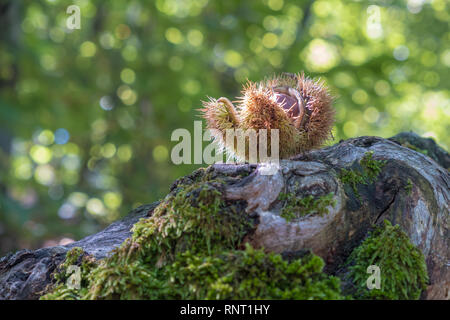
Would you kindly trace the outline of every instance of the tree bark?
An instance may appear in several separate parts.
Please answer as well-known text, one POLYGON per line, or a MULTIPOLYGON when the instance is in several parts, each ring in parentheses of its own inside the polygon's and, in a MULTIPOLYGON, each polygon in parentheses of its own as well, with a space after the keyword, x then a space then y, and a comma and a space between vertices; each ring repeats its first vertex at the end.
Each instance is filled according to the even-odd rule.
MULTIPOLYGON (((323 258, 326 264, 325 272, 338 275, 343 272, 342 264, 354 248, 359 245, 369 230, 386 219, 401 226, 402 230, 407 233, 412 243, 420 249, 425 257, 430 281, 427 290, 422 294, 422 299, 449 299, 450 275, 449 248, 450 158, 448 153, 435 144, 434 140, 422 138, 413 133, 402 133, 392 138, 362 137, 342 141, 333 146, 305 153, 291 159, 281 161, 278 169, 274 175, 263 175, 263 166, 246 164, 236 165, 218 164, 207 168, 209 173, 232 176, 246 171, 249 176, 225 185, 225 197, 230 200, 246 200, 246 213, 258 216, 259 223, 254 231, 245 238, 253 246, 288 256, 309 249, 323 258), (309 195, 318 196, 333 193, 336 205, 328 207, 328 215, 310 215, 289 221, 280 216, 283 204, 279 199, 280 192, 295 193, 298 198, 309 195), (356 183, 356 189, 340 180, 339 173, 342 169, 358 168, 359 162, 368 152, 372 152, 372 159, 386 161, 381 171, 373 183, 356 183)), ((0 259, 0 299, 37 299, 51 280, 50 275, 64 258, 67 251, 77 245, 100 260, 130 236, 130 229, 139 218, 150 215, 158 202, 135 209, 124 219, 114 223, 104 230, 70 245, 39 249, 35 251, 23 250, 0 259)))

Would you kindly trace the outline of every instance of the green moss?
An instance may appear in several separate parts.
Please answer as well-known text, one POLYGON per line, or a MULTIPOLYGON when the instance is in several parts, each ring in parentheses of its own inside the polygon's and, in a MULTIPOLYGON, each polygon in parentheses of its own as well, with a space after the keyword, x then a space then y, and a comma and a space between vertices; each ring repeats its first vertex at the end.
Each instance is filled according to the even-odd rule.
POLYGON ((412 244, 406 234, 402 231, 398 225, 392 226, 390 222, 386 221, 383 227, 376 228, 362 244, 353 251, 347 262, 350 266, 349 276, 355 286, 355 297, 362 299, 418 299, 428 280, 426 265, 424 257, 419 249, 412 244), (381 284, 380 289, 376 289, 368 290, 366 282, 369 276, 366 269, 371 265, 377 265, 380 269, 381 284))
POLYGON ((373 182, 381 172, 386 162, 385 160, 377 160, 373 159, 373 151, 368 151, 370 152, 366 152, 362 159, 360 161, 360 165, 361 165, 363 169, 363 173, 365 177, 369 182, 373 182))
POLYGON ((294 192, 289 193, 280 193, 278 200, 285 202, 280 215, 288 221, 298 218, 303 217, 310 214, 317 214, 321 216, 328 213, 328 206, 335 206, 336 201, 334 198, 334 194, 332 193, 315 198, 311 195, 302 198, 298 198, 294 192))
MULTIPOLYGON (((243 240, 254 228, 253 222, 244 210, 245 203, 226 201, 223 196, 223 185, 215 180, 188 184, 178 184, 156 209, 151 217, 141 220, 134 226, 132 236, 105 259, 97 261, 78 248, 71 249, 54 275, 54 283, 40 299, 342 299, 339 279, 325 274, 322 270, 324 261, 312 253, 292 261, 283 260, 280 255, 254 249, 247 243, 244 247, 243 240), (68 285, 71 275, 69 269, 73 264, 80 267, 80 289, 68 285)), ((426 283, 426 269, 422 255, 408 240, 403 232, 387 223, 383 229, 378 229, 351 254, 350 274, 357 289, 356 296, 361 298, 417 298, 426 283), (382 273, 382 289, 369 291, 365 287, 367 265, 378 264, 382 273)), ((325 213, 333 199, 332 194, 316 199, 311 197, 300 199, 294 204, 309 212, 325 213)))
POLYGON ((428 156, 428 150, 424 149, 421 149, 410 143, 406 141, 401 144, 402 146, 410 149, 423 154, 428 156))
POLYGON ((167 269, 168 273, 173 275, 170 279, 170 293, 175 294, 172 298, 183 299, 326 299, 342 299, 340 292, 340 282, 338 278, 325 275, 322 271, 324 264, 323 259, 311 254, 303 258, 288 262, 278 254, 266 253, 262 250, 256 250, 247 244, 245 250, 226 251, 212 256, 199 256, 185 251, 176 262, 167 269))
POLYGON ((81 247, 75 247, 67 252, 65 260, 58 266, 57 271, 52 274, 55 284, 46 289, 50 292, 40 298, 43 300, 74 300, 87 293, 87 288, 89 283, 87 279, 90 273, 98 264, 94 257, 85 253, 81 247), (76 289, 73 285, 70 285, 70 277, 76 276, 76 272, 72 267, 75 266, 77 267, 79 271, 80 288, 76 289))
POLYGON ((60 299, 97 299, 101 298, 110 299, 341 299, 345 298, 340 294, 340 282, 338 278, 328 276, 322 272, 324 262, 320 257, 310 254, 302 258, 289 262, 282 259, 281 255, 254 249, 248 243, 243 250, 227 250, 210 255, 194 254, 190 251, 178 253, 175 260, 163 268, 155 268, 138 261, 130 261, 126 264, 114 265, 114 275, 103 269, 109 265, 102 264, 88 275, 89 285, 78 292, 60 284, 52 292, 40 298, 45 300, 60 299), (100 288, 97 279, 105 277, 114 285, 100 288))
POLYGON ((132 236, 128 239, 107 258, 87 266, 82 272, 81 289, 70 289, 66 284, 67 276, 64 268, 78 260, 74 251, 68 255, 57 275, 55 284, 42 299, 257 299, 340 299, 339 279, 325 275, 322 270, 324 264, 321 258, 312 255, 301 259, 289 262, 282 260, 281 256, 254 249, 247 244, 244 249, 242 240, 253 228, 253 222, 244 211, 245 204, 225 201, 223 197, 222 184, 216 181, 191 183, 190 185, 178 184, 156 209, 151 217, 141 220, 134 226, 132 236))
POLYGON ((234 183, 251 174, 255 168, 243 167, 235 172, 226 174, 222 172, 215 170, 214 166, 211 166, 207 168, 200 168, 194 171, 190 174, 185 176, 178 179, 172 184, 171 191, 172 191, 180 186, 188 186, 194 184, 213 182, 216 182, 224 184, 227 183, 234 183))
POLYGON ((377 160, 373 159, 373 150, 365 153, 363 157, 359 162, 362 170, 350 169, 342 169, 339 174, 339 177, 342 182, 343 183, 351 186, 355 194, 359 198, 360 196, 357 187, 358 185, 363 184, 367 185, 374 182, 382 170, 386 162, 385 160, 377 160))
POLYGON ((351 169, 347 170, 348 169, 341 169, 339 177, 342 182, 343 183, 351 186, 355 194, 359 196, 359 193, 357 187, 358 184, 367 184, 366 180, 363 174, 357 171, 351 169))
POLYGON ((408 195, 411 195, 412 190, 413 186, 412 180, 409 178, 408 177, 407 183, 404 188, 405 188, 406 191, 408 195))
POLYGON ((172 257, 178 251, 183 251, 187 248, 194 252, 205 250, 209 253, 226 248, 232 248, 238 246, 243 237, 252 227, 248 216, 242 212, 238 212, 239 208, 235 204, 225 202, 222 195, 222 185, 216 181, 179 187, 175 194, 170 194, 155 210, 151 217, 140 221, 134 226, 132 239, 134 243, 144 250, 156 250, 152 253, 159 257, 164 255, 165 259, 172 257))

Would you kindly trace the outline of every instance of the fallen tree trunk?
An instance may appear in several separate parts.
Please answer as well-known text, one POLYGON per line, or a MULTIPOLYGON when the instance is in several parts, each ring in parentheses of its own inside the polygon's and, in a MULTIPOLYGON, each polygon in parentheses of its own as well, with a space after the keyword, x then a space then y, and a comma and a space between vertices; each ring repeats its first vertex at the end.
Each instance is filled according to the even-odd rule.
MULTIPOLYGON (((327 273, 338 275, 344 272, 343 264, 353 249, 361 243, 368 231, 385 219, 399 225, 425 256, 430 283, 422 298, 427 299, 449 299, 450 276, 449 251, 450 240, 449 225, 450 179, 450 156, 430 139, 424 139, 412 133, 402 133, 392 138, 362 137, 342 141, 334 146, 312 151, 282 162, 274 175, 263 175, 261 166, 245 164, 237 165, 213 165, 206 170, 210 176, 246 176, 226 182, 225 188, 225 198, 232 200, 246 200, 246 213, 258 217, 257 228, 245 238, 252 246, 288 256, 309 249, 324 259, 327 273), (289 199, 303 199, 308 196, 325 197, 327 214, 306 214, 300 217, 293 216, 289 209, 289 199)), ((126 218, 114 223, 104 230, 69 245, 41 249, 33 251, 23 250, 0 259, 0 299, 37 299, 51 280, 50 275, 61 262, 70 248, 79 247, 100 260, 130 236, 130 228, 141 218, 150 215, 158 202, 134 209, 126 218)), ((194 173, 175 182, 173 189, 178 183, 189 181, 199 173, 194 173)))

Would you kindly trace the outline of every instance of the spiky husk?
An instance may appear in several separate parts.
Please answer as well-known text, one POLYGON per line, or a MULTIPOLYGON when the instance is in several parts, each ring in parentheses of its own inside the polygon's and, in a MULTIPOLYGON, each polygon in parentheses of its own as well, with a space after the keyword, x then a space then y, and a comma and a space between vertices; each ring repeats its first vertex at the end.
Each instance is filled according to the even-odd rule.
POLYGON ((308 148, 313 149, 321 146, 325 141, 331 137, 331 133, 332 127, 335 121, 335 111, 332 106, 333 99, 325 86, 321 82, 312 80, 308 78, 303 74, 298 75, 298 86, 299 90, 306 99, 307 101, 307 107, 312 111, 306 128, 307 134, 308 148))
POLYGON ((283 109, 276 100, 274 95, 270 86, 263 82, 258 84, 248 82, 242 93, 242 97, 239 100, 238 108, 241 119, 241 126, 244 130, 249 129, 268 129, 267 135, 268 151, 270 150, 271 137, 270 136, 270 129, 279 129, 279 152, 280 158, 286 158, 299 152, 305 148, 305 136, 304 132, 297 130, 294 126, 291 120, 283 109))
POLYGON ((225 103, 213 98, 209 98, 209 100, 203 102, 203 108, 201 109, 202 115, 206 122, 207 129, 210 129, 213 137, 216 142, 222 150, 222 151, 226 150, 230 153, 234 153, 234 140, 233 145, 231 144, 226 145, 226 129, 235 129, 239 128, 239 116, 235 110, 230 110, 225 103))
MULTIPOLYGON (((268 129, 267 147, 270 157, 270 129, 279 129, 279 158, 288 158, 305 151, 319 147, 331 136, 331 131, 334 121, 334 110, 332 106, 332 98, 327 89, 321 82, 312 80, 302 74, 276 76, 257 83, 249 82, 245 85, 241 96, 237 101, 237 111, 231 103, 223 103, 226 98, 212 99, 203 103, 204 107, 202 110, 208 129, 217 129, 213 134, 219 144, 240 160, 248 160, 248 138, 246 138, 246 149, 245 157, 239 157, 236 150, 236 141, 226 141, 225 129, 255 129, 257 133, 259 129, 268 129), (292 107, 297 107, 296 112, 289 112, 284 100, 280 102, 280 93, 275 92, 274 88, 293 88, 297 95, 301 95, 301 101, 292 107), (304 113, 299 113, 302 105, 304 113)), ((256 147, 259 153, 259 146, 256 147)))

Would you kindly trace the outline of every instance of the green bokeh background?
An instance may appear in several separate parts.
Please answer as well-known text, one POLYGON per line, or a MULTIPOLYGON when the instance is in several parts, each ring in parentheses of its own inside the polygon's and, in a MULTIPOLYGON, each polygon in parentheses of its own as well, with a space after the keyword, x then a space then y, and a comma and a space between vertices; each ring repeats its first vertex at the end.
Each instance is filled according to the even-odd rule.
POLYGON ((0 1, 0 256, 10 250, 61 244, 76 240, 99 230, 140 204, 153 202, 166 194, 172 181, 202 165, 174 165, 170 160, 170 152, 175 143, 170 141, 172 130, 184 127, 193 132, 193 120, 200 120, 198 110, 206 96, 235 98, 247 79, 257 81, 280 72, 306 72, 309 76, 323 79, 336 97, 337 122, 333 132, 336 140, 363 135, 391 136, 401 131, 412 130, 422 135, 433 137, 447 150, 450 144, 450 106, 448 89, 450 60, 449 3, 443 0, 361 1, 309 1, 279 0, 247 1, 167 0, 145 1, 67 1, 0 1), (72 4, 81 8, 81 29, 68 30, 65 23, 70 15, 65 11, 72 4))

